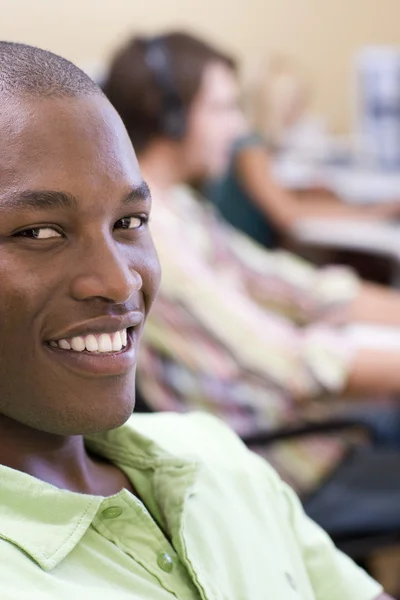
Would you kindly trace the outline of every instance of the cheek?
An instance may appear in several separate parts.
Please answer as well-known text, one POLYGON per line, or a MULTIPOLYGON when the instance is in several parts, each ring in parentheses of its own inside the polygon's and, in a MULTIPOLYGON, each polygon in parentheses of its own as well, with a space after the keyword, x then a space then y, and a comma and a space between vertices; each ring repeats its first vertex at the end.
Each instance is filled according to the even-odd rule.
POLYGON ((228 168, 233 143, 237 137, 233 137, 227 129, 216 124, 216 126, 208 141, 207 156, 210 167, 216 174, 218 174, 224 171, 228 168))
POLYGON ((207 139, 208 151, 213 153, 218 156, 225 155, 230 152, 233 144, 242 133, 244 129, 242 123, 244 122, 230 112, 222 113, 214 118, 211 124, 212 126, 207 128, 207 139))
MULTIPOLYGON (((0 269, 0 286, 3 291, 0 300, 0 354, 2 358, 0 368, 0 396, 7 398, 14 389, 21 390, 25 394, 35 386, 35 379, 37 375, 37 363, 40 353, 40 346, 39 342, 42 338, 46 307, 54 294, 55 290, 49 290, 36 273, 25 273, 16 269, 12 273, 0 269)), ((4 401, 0 398, 0 408, 4 401)))
POLYGON ((191 164, 201 167, 210 160, 209 154, 215 152, 215 142, 219 135, 214 128, 218 126, 218 122, 210 117, 210 115, 203 112, 196 114, 196 118, 192 118, 188 123, 187 133, 183 142, 184 156, 189 159, 191 164))
POLYGON ((143 288, 142 288, 147 312, 149 311, 159 289, 161 278, 161 268, 157 253, 150 233, 140 247, 140 251, 136 250, 130 261, 132 268, 136 270, 141 276, 143 283, 143 288))
POLYGON ((161 278, 161 267, 157 256, 155 255, 152 259, 148 259, 146 263, 146 267, 145 271, 146 275, 146 279, 144 281, 144 291, 148 300, 150 306, 151 306, 158 292, 160 286, 161 278))
POLYGON ((0 327, 0 332, 15 322, 22 325, 15 330, 21 329, 26 320, 32 324, 32 319, 40 312, 41 308, 57 286, 52 280, 58 271, 49 265, 29 264, 22 260, 8 260, 4 257, 0 264, 0 288, 2 291, 0 302, 0 312, 2 316, 0 327))

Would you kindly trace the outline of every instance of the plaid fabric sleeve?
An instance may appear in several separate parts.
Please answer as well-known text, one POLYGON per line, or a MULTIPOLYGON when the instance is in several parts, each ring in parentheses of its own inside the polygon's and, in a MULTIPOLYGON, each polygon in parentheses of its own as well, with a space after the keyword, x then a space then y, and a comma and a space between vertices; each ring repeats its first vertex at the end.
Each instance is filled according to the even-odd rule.
POLYGON ((297 256, 285 251, 267 251, 245 236, 227 226, 223 226, 225 242, 233 255, 243 283, 249 293, 259 304, 273 309, 302 324, 328 319, 337 323, 345 321, 348 307, 357 294, 360 284, 359 279, 350 268, 333 266, 318 268, 297 256))
MULTIPOLYGON (((192 232, 180 223, 176 225, 165 210, 159 211, 155 239, 163 270, 162 294, 171 301, 181 304, 185 310, 210 339, 216 340, 240 368, 265 376, 294 396, 315 396, 327 391, 338 393, 344 386, 351 361, 352 351, 342 340, 340 335, 331 330, 299 329, 288 319, 259 306, 248 293, 227 270, 213 268, 193 246, 192 232)), ((189 347, 190 337, 184 327, 175 333, 186 338, 189 347)), ((169 336, 163 344, 168 345, 173 337, 169 336)), ((159 324, 159 339, 162 334, 159 324)))

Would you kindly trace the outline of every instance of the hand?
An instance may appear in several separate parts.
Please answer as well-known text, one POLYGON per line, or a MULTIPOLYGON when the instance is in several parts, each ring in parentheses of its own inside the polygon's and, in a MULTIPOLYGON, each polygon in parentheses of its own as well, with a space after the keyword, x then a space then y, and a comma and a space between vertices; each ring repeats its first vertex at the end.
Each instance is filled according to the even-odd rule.
POLYGON ((388 220, 393 219, 400 218, 400 200, 394 200, 392 201, 384 202, 372 206, 368 206, 367 209, 368 214, 378 219, 383 219, 388 220))

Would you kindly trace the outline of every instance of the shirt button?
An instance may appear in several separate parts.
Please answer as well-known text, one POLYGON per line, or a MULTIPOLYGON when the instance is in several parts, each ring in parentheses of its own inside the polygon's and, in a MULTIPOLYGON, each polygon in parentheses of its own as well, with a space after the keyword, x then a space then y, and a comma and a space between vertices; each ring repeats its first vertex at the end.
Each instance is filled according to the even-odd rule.
POLYGON ((102 511, 102 514, 103 518, 108 519, 112 519, 118 517, 122 514, 123 510, 121 507, 117 506, 111 506, 113 507, 109 507, 102 511))
POLYGON ((172 572, 173 566, 173 559, 168 553, 164 552, 158 555, 157 560, 158 566, 164 571, 168 573, 172 572))

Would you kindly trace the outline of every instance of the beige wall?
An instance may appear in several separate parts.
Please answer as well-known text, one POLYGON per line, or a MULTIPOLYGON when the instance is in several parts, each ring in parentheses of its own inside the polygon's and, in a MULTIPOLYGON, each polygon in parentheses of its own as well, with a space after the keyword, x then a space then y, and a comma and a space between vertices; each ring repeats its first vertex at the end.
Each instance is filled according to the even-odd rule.
POLYGON ((348 126, 350 114, 350 61, 358 47, 368 43, 400 44, 400 0, 0 0, 0 38, 32 43, 54 50, 79 63, 101 60, 129 33, 135 31, 156 31, 168 27, 189 27, 205 34, 242 57, 258 51, 276 50, 294 55, 305 68, 315 86, 314 107, 325 112, 333 126, 341 130, 348 126))

